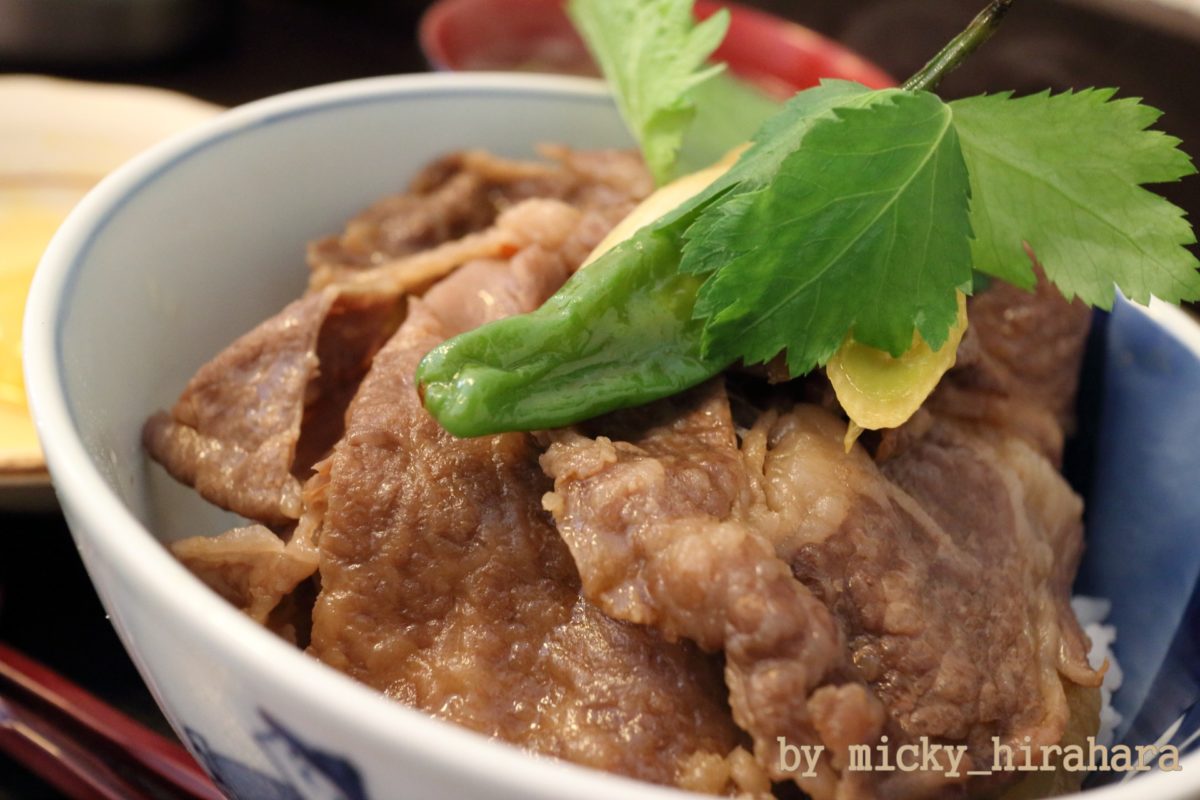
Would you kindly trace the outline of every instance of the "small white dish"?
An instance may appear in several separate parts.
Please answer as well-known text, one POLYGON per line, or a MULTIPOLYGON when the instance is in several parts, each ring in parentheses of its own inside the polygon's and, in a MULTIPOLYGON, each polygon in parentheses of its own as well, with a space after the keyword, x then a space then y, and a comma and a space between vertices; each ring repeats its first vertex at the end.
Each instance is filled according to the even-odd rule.
POLYGON ((54 226, 101 178, 134 155, 166 137, 215 114, 220 108, 183 95, 153 88, 77 82, 39 76, 0 76, 0 108, 20 110, 0 117, 0 510, 41 510, 53 507, 54 497, 33 426, 14 376, 19 375, 19 307, 40 247, 48 240, 54 226))

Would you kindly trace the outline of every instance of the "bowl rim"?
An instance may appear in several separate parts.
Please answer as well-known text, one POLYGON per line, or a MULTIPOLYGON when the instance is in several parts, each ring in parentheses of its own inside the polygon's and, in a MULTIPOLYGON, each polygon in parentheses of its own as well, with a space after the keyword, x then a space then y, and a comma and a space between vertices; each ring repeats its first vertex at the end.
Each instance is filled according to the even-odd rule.
MULTIPOLYGON (((151 148, 102 180, 76 207, 51 241, 36 271, 24 319, 25 375, 34 420, 54 480, 81 551, 93 550, 111 563, 130 590, 152 597, 232 667, 256 671, 290 696, 306 697, 309 709, 339 726, 371 737, 374 746, 408 752, 432 765, 537 797, 558 798, 566 788, 579 798, 606 800, 618 795, 658 800, 686 797, 687 793, 555 759, 540 757, 395 702, 283 641, 245 616, 192 575, 132 513, 109 485, 86 450, 68 400, 62 357, 62 321, 76 299, 75 276, 86 267, 88 249, 129 199, 175 163, 225 139, 301 115, 335 112, 338 107, 361 102, 409 102, 424 96, 448 96, 487 92, 583 99, 610 104, 611 97, 601 80, 574 77, 502 73, 440 73, 367 78, 298 90, 231 109, 151 148)), ((1180 761, 1193 778, 1163 773, 1141 776, 1136 795, 1118 784, 1075 795, 1098 800, 1125 800, 1148 793, 1164 798, 1184 798, 1200 787, 1200 752, 1180 761)), ((1149 308, 1133 307, 1152 318, 1200 359, 1200 325, 1181 309, 1154 302, 1149 308)), ((141 669, 140 657, 126 644, 141 669)))

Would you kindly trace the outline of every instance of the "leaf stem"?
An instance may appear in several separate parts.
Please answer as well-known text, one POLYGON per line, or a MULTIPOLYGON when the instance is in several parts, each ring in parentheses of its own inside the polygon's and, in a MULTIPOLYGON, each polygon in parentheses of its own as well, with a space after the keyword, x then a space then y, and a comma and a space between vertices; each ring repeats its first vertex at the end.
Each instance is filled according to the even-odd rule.
POLYGON ((1015 0, 992 0, 987 8, 980 12, 970 24, 918 72, 902 85, 904 89, 914 91, 935 91, 943 77, 955 69, 991 37, 1000 24, 1015 0))

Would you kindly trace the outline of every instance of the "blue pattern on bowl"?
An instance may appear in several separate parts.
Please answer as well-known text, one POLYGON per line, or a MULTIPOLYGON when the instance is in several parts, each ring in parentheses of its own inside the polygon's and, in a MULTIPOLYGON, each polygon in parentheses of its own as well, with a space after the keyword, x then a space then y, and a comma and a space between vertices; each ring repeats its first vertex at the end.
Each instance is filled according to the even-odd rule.
MULTIPOLYGON (((1131 746, 1155 744, 1179 722, 1170 743, 1195 749, 1200 716, 1196 703, 1200 693, 1200 456, 1200 337, 1184 327, 1166 334, 1160 322, 1124 300, 1119 300, 1113 312, 1096 327, 1103 356, 1101 374, 1085 384, 1100 387, 1100 418, 1088 495, 1086 551, 1076 587, 1078 593, 1111 599, 1112 610, 1107 622, 1118 630, 1114 650, 1125 679, 1112 701, 1124 719, 1115 732, 1115 741, 1131 746)), ((1096 399, 1083 397, 1084 407, 1096 399)))

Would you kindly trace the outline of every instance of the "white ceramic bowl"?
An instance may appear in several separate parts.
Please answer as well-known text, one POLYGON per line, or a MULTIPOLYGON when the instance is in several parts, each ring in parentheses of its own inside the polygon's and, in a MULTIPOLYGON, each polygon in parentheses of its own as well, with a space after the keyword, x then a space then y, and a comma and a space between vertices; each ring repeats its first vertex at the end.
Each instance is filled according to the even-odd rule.
MULTIPOLYGON (((303 243, 339 225, 373 199, 401 188, 418 167, 450 149, 482 146, 510 156, 529 156, 536 141, 558 141, 581 147, 624 145, 630 141, 601 85, 581 79, 477 74, 400 77, 353 82, 293 93, 233 110, 144 154, 105 180, 77 209, 61 229, 40 266, 26 314, 26 371, 36 422, 65 514, 93 580, 127 648, 178 733, 231 790, 244 798, 299 797, 396 798, 672 798, 681 794, 527 754, 394 703, 283 643, 218 598, 171 557, 162 542, 226 529, 235 521, 149 468, 139 446, 139 429, 148 412, 171 403, 192 372, 231 340, 299 294, 305 280, 303 243)), ((1095 800, 1190 797, 1200 791, 1200 757, 1191 756, 1179 773, 1156 774, 1087 794, 1095 800)))

